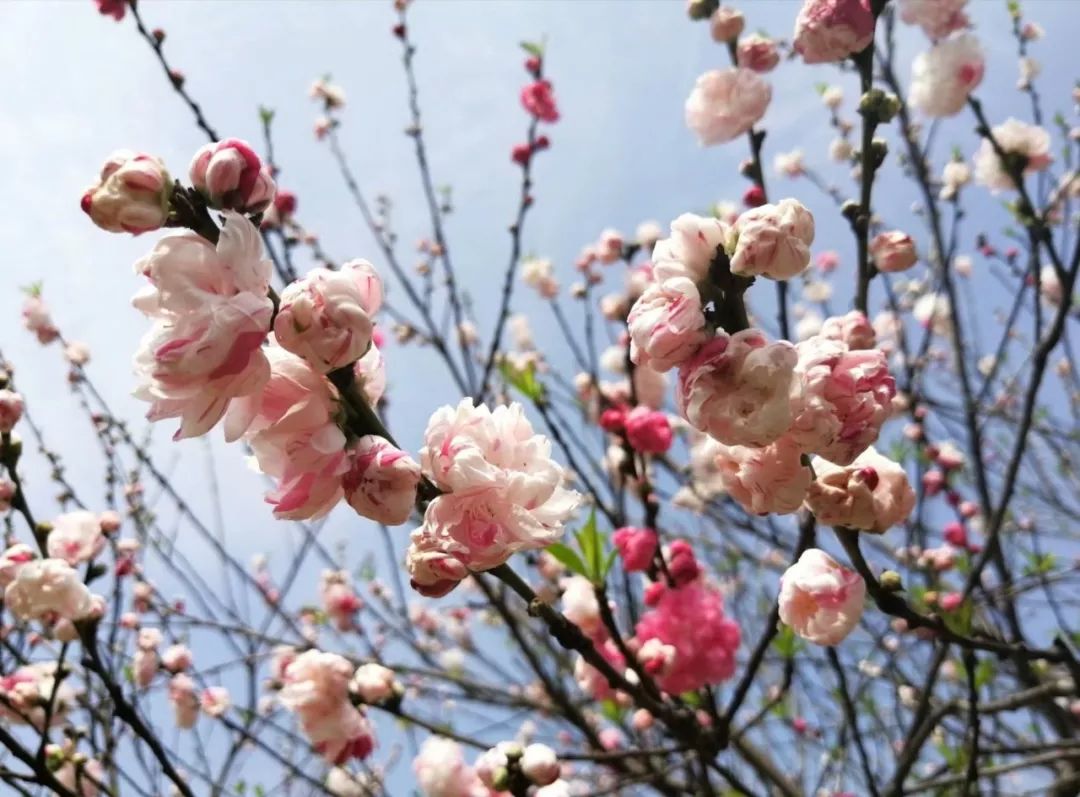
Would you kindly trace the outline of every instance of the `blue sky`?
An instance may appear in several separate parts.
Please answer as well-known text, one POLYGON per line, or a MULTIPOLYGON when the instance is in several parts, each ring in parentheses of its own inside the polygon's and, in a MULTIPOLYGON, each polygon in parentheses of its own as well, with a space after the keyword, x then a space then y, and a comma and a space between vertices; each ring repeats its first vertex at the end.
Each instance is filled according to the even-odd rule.
MULTIPOLYGON (((703 151, 684 126, 681 107, 698 73, 727 65, 727 53, 708 36, 707 26, 688 22, 681 2, 534 0, 530 2, 417 2, 410 16, 435 181, 453 185, 455 208, 447 229, 457 268, 476 303, 479 328, 486 334, 494 314, 491 287, 505 268, 518 176, 507 154, 527 126, 516 95, 525 78, 519 40, 548 38, 547 73, 555 85, 563 119, 548 132, 554 146, 536 162, 535 204, 524 238, 526 250, 554 258, 564 285, 572 281, 574 255, 609 225, 629 233, 646 218, 666 223, 684 211, 701 211, 720 199, 737 199, 746 185, 736 166, 747 153, 743 140, 703 151)), ((100 467, 81 452, 94 442, 64 384, 65 367, 56 348, 44 352, 20 326, 18 286, 41 280, 63 333, 92 346, 90 374, 115 409, 137 425, 145 408, 128 396, 133 384, 129 361, 146 322, 128 303, 139 286, 130 264, 152 246, 153 237, 111 236, 93 227, 79 210, 78 199, 108 152, 124 146, 158 154, 180 177, 203 138, 129 21, 115 23, 82 1, 9 3, 0 30, 0 71, 13 78, 0 83, 0 151, 5 152, 7 207, 0 220, 5 291, 0 292, 0 349, 14 363, 31 411, 66 458, 70 476, 92 498, 100 495, 100 467)), ((310 131, 318 109, 306 96, 312 78, 328 73, 349 93, 341 135, 367 194, 391 194, 406 264, 410 243, 427 232, 410 140, 401 133, 408 121, 399 44, 388 32, 395 19, 389 2, 143 2, 146 23, 166 29, 168 57, 187 75, 187 85, 221 134, 260 141, 257 105, 273 107, 281 184, 299 193, 299 216, 337 261, 364 256, 381 265, 373 242, 344 192, 329 155, 310 131)), ((778 179, 771 171, 772 155, 798 146, 829 179, 850 190, 845 168, 826 162, 824 150, 832 136, 813 84, 827 80, 843 84, 849 103, 856 97, 851 75, 786 62, 770 76, 775 96, 764 121, 771 196, 796 196, 818 213, 818 251, 835 248, 851 259, 851 233, 810 184, 778 179)), ((263 550, 287 561, 289 531, 260 502, 261 483, 214 433, 217 472, 231 497, 225 516, 232 547, 244 555, 263 550)), ((458 399, 429 354, 392 347, 388 351, 392 429, 403 444, 415 449, 430 410, 458 399)), ((1048 108, 1068 113, 1077 28, 1075 3, 1065 0, 1024 3, 1048 34, 1033 50, 1044 66, 1043 92, 1048 108)), ((970 7, 988 54, 988 74, 980 93, 994 121, 1020 105, 1014 44, 1008 34, 1004 0, 974 0, 970 7)), ((165 425, 156 451, 197 506, 207 508, 204 442, 170 443, 165 425)), ((914 196, 895 181, 895 170, 886 173, 877 194, 879 214, 919 236, 921 229, 908 208, 914 196)), ((799 4, 790 0, 743 3, 751 28, 788 36, 799 4)), ((377 543, 373 531, 346 509, 334 515, 324 534, 345 542, 352 563, 377 543)), ((973 120, 962 116, 940 141, 974 152, 973 120)), ((995 200, 984 197, 968 209, 992 230, 1005 222, 995 200)), ((43 516, 51 514, 45 470, 30 464, 30 484, 43 516)), ((533 329, 543 341, 550 316, 523 292, 514 309, 536 312, 533 329)), ((924 45, 920 33, 901 31, 908 58, 924 45)), ((566 352, 553 351, 555 362, 569 362, 566 352)))

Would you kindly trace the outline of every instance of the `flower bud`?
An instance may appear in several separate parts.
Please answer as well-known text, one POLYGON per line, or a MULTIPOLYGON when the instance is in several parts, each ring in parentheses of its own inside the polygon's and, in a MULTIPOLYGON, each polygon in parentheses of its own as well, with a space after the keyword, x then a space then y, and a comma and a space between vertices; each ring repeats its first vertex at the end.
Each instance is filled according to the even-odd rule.
POLYGON ((713 39, 719 43, 727 43, 736 40, 745 28, 745 19, 743 13, 737 9, 730 7, 718 7, 712 14, 710 18, 710 29, 713 39))
POLYGON ((533 784, 539 786, 546 786, 557 780, 560 774, 560 766, 555 753, 550 747, 542 744, 530 744, 525 748, 520 761, 520 767, 523 775, 533 784))
POLYGON ((23 398, 19 393, 3 388, 0 392, 0 433, 9 433, 22 417, 24 406, 23 398))
POLYGON ((152 156, 121 149, 112 154, 103 165, 98 182, 83 194, 81 208, 99 228, 112 232, 127 232, 136 234, 157 229, 164 225, 168 215, 171 181, 162 161, 152 156))
POLYGON ((239 139, 231 138, 205 145, 197 151, 190 166, 189 174, 193 186, 206 196, 210 205, 219 209, 229 209, 244 213, 258 213, 266 209, 274 198, 276 187, 269 171, 248 143, 239 139))

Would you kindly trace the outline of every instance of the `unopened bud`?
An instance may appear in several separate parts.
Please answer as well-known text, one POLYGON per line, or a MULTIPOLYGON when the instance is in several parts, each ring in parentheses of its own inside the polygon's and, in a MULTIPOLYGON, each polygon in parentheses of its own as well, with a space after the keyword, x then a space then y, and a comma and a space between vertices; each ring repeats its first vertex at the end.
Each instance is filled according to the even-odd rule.
POLYGON ((880 580, 880 584, 883 589, 889 592, 897 592, 902 591, 903 587, 902 581, 900 576, 896 571, 886 570, 881 575, 880 580))

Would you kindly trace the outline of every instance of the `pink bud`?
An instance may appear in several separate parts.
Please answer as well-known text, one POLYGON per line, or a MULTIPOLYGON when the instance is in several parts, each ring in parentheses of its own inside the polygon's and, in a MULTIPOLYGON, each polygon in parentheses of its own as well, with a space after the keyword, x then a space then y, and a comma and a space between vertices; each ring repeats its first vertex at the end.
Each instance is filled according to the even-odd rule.
POLYGON ((673 441, 673 433, 666 414, 640 405, 627 414, 625 423, 627 438, 631 446, 640 453, 653 454, 661 454, 670 449, 673 441))
POLYGON ((0 433, 10 433, 23 415, 24 403, 22 395, 3 388, 0 392, 0 433))
POLYGON ((950 592, 938 597, 938 605, 944 612, 952 612, 959 608, 963 601, 963 597, 960 593, 950 592))
POLYGON ((963 525, 956 520, 945 525, 943 531, 943 535, 947 543, 956 547, 966 547, 967 543, 966 531, 963 525))
POLYGON ((209 202, 214 208, 235 210, 244 213, 258 213, 266 209, 273 200, 276 188, 268 169, 264 167, 259 157, 248 143, 239 139, 232 138, 208 144, 196 152, 191 164, 189 174, 193 186, 207 196, 209 202))

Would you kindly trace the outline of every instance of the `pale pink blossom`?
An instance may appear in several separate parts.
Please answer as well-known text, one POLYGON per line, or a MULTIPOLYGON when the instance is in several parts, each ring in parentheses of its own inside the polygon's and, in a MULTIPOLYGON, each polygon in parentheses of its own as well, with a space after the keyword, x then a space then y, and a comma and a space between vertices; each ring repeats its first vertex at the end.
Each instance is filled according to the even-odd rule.
MULTIPOLYGON (((912 316, 921 326, 932 330, 935 335, 946 336, 951 332, 952 316, 951 304, 947 296, 934 293, 926 293, 917 299, 912 309, 912 316)), ((879 336, 883 334, 879 331, 879 336)))
POLYGON ((284 289, 274 327, 276 339, 283 348, 303 358, 323 373, 351 364, 365 355, 371 345, 375 315, 381 306, 383 290, 381 281, 373 266, 365 260, 352 260, 335 271, 318 267, 284 289))
POLYGON ((759 73, 765 73, 774 69, 779 62, 780 57, 776 43, 773 39, 757 34, 751 34, 738 42, 737 49, 737 60, 738 66, 749 69, 759 73))
POLYGON ((710 32, 715 42, 726 43, 736 40, 744 30, 745 20, 743 13, 739 10, 730 6, 721 5, 715 9, 710 18, 710 32))
POLYGON ((475 407, 467 397, 455 407, 445 406, 434 412, 429 422, 421 455, 422 469, 444 493, 429 503, 422 527, 413 532, 408 564, 415 587, 432 587, 454 577, 461 579, 468 570, 486 570, 503 563, 517 550, 543 548, 561 538, 563 522, 572 514, 581 497, 562 486, 563 468, 551 458, 551 442, 534 432, 519 403, 500 406, 493 411, 483 405, 475 407), (458 566, 445 559, 454 558, 458 566))
POLYGON ((877 349, 852 351, 842 342, 818 336, 798 344, 798 363, 795 370, 798 387, 792 401, 794 415, 790 435, 806 452, 819 454, 838 464, 847 465, 876 440, 882 425, 891 415, 891 402, 896 393, 895 381, 889 372, 885 355, 877 349))
POLYGON ((703 282, 707 277, 710 265, 716 257, 719 249, 724 246, 729 233, 729 226, 714 217, 703 217, 688 213, 681 215, 671 223, 669 237, 660 240, 655 244, 652 255, 653 275, 657 283, 663 284, 677 277, 686 278, 695 283, 703 282))
POLYGON ((58 782, 78 797, 97 797, 101 792, 97 784, 108 784, 108 777, 102 764, 96 759, 83 760, 81 754, 78 762, 68 758, 53 774, 58 782))
POLYGON ((823 323, 819 333, 821 337, 842 342, 851 350, 873 349, 876 345, 876 334, 872 324, 862 312, 857 310, 853 310, 842 316, 836 316, 826 319, 823 323))
POLYGON ((373 341, 366 354, 355 362, 353 369, 357 386, 371 407, 377 407, 385 392, 387 384, 386 367, 384 358, 378 346, 373 341))
POLYGON ((231 400, 256 393, 269 376, 269 366, 261 347, 268 330, 273 307, 267 295, 271 265, 263 256, 258 230, 240 215, 225 212, 226 222, 216 246, 193 232, 179 232, 164 236, 149 255, 136 263, 136 271, 149 279, 151 286, 136 296, 132 304, 157 321, 140 343, 134 362, 141 381, 134 395, 151 403, 150 420, 180 417, 182 422, 176 438, 203 435, 223 416, 231 400))
POLYGON ((833 646, 845 639, 857 625, 862 614, 865 595, 865 584, 858 574, 840 565, 825 552, 814 547, 803 552, 798 561, 782 575, 778 603, 781 622, 790 627, 800 637, 820 645, 833 646))
POLYGON ((344 107, 346 100, 346 95, 343 89, 338 85, 330 83, 328 80, 321 78, 314 81, 309 90, 309 96, 313 99, 322 101, 327 109, 336 109, 344 107))
POLYGON ((4 589, 13 582, 19 570, 27 563, 37 558, 36 551, 30 546, 24 543, 17 543, 6 549, 0 557, 0 589, 4 589))
POLYGON ((904 271, 910 268, 917 262, 918 258, 913 239, 909 235, 898 230, 878 233, 871 241, 869 247, 869 252, 875 266, 880 272, 893 273, 904 271))
POLYGON ((132 664, 132 678, 136 686, 140 689, 148 688, 159 668, 160 660, 156 647, 140 644, 133 657, 132 664))
POLYGON ((24 301, 21 312, 24 326, 28 331, 34 333, 40 343, 46 345, 57 339, 60 334, 52 319, 48 308, 37 290, 31 290, 24 301))
POLYGON ((867 0, 806 0, 797 16, 793 42, 794 51, 801 55, 805 63, 814 64, 840 61, 865 49, 873 40, 875 22, 867 0))
POLYGON ((74 366, 79 367, 83 367, 90 361, 91 353, 89 346, 87 344, 77 341, 73 341, 65 345, 64 352, 65 359, 74 366))
POLYGON ((928 51, 919 54, 912 63, 912 75, 909 99, 912 105, 930 117, 942 117, 953 116, 962 111, 970 94, 981 83, 985 69, 985 57, 978 39, 972 34, 962 34, 938 42, 928 51))
POLYGON ((879 534, 906 520, 915 505, 915 494, 902 467, 870 447, 851 463, 843 467, 817 457, 813 461, 816 477, 807 494, 806 505, 823 525, 850 527, 879 534))
POLYGON ((759 515, 774 514, 787 514, 797 511, 802 504, 811 481, 811 471, 801 462, 802 450, 786 437, 767 446, 757 447, 719 445, 717 465, 725 491, 749 513, 759 515))
POLYGON ((170 679, 168 687, 168 699, 173 708, 174 714, 174 722, 179 729, 191 729, 195 724, 199 715, 200 703, 195 682, 186 673, 180 673, 175 675, 170 679))
POLYGON ((324 786, 328 793, 334 797, 372 797, 384 792, 377 774, 372 772, 354 772, 341 767, 333 767, 328 771, 324 786))
POLYGON ((59 725, 65 722, 70 711, 74 708, 77 695, 70 678, 57 679, 58 661, 43 661, 21 666, 9 674, 0 677, 0 718, 13 725, 28 725, 39 730, 44 729, 47 717, 50 725, 59 725), (51 714, 45 710, 50 704, 52 709, 51 714))
POLYGON ((432 736, 425 741, 413 762, 413 769, 421 794, 425 797, 488 797, 488 788, 483 785, 474 769, 465 763, 462 750, 457 743, 444 737, 432 736))
MULTIPOLYGON (((991 134, 1004 153, 1018 159, 1020 170, 1025 175, 1045 170, 1053 160, 1050 150, 1051 141, 1049 133, 1042 127, 1028 124, 1014 118, 1010 118, 991 129, 991 134)), ((974 179, 995 193, 1004 190, 1016 189, 1013 181, 1004 167, 992 142, 983 138, 974 158, 974 179)))
POLYGON ((612 535, 612 542, 618 552, 623 564, 623 569, 627 572, 643 572, 647 570, 652 562, 658 546, 658 536, 654 530, 646 528, 622 527, 614 531, 612 535))
POLYGON ((559 761, 554 750, 543 744, 536 743, 525 746, 519 764, 522 773, 529 782, 537 786, 546 786, 553 783, 558 779, 561 769, 559 761))
POLYGON ((297 656, 285 666, 282 676, 283 686, 279 693, 279 701, 289 710, 296 714, 302 728, 312 745, 328 762, 339 765, 351 758, 364 758, 373 750, 374 740, 369 722, 349 701, 348 685, 353 673, 352 665, 340 655, 314 650, 309 650, 297 656))
POLYGON ((200 705, 204 713, 213 718, 218 718, 224 715, 231 705, 231 698, 227 688, 220 686, 212 686, 203 690, 200 696, 200 705))
POLYGON ((164 225, 168 215, 172 184, 163 162, 156 157, 127 150, 121 150, 111 154, 103 166, 97 183, 85 192, 81 201, 82 210, 89 215, 95 225, 110 232, 127 232, 135 234, 158 229, 164 225))
POLYGON ((761 330, 742 330, 733 336, 717 335, 690 360, 680 367, 676 403, 683 416, 695 428, 728 445, 765 445, 777 439, 788 429, 792 419, 789 397, 797 355, 793 345, 785 341, 769 343, 761 330))
POLYGON ((810 258, 809 245, 813 242, 815 229, 813 215, 795 199, 785 199, 774 205, 768 204, 743 212, 734 225, 736 240, 730 263, 732 273, 746 277, 763 276, 778 280, 786 280, 798 275, 808 266, 810 258))
POLYGON ((939 198, 946 201, 954 199, 961 188, 969 183, 972 178, 972 169, 964 160, 951 160, 942 168, 942 186, 939 193, 939 198))
POLYGON ((189 168, 189 175, 192 185, 204 195, 212 207, 250 214, 262 212, 270 205, 274 198, 276 187, 268 167, 264 166, 251 145, 240 139, 230 138, 204 145, 195 154, 189 168))
POLYGON ((373 435, 361 437, 347 453, 347 469, 341 477, 346 500, 358 514, 386 525, 398 525, 407 521, 416 501, 417 487, 421 477, 420 466, 407 454, 380 437, 373 435))
POLYGON ((675 649, 674 657, 663 669, 657 680, 662 689, 674 696, 731 678, 735 671, 735 655, 740 642, 740 628, 734 621, 724 615, 722 596, 719 589, 701 579, 697 579, 676 588, 666 587, 662 582, 656 585, 662 594, 655 596, 650 609, 640 619, 635 629, 638 642, 643 646, 654 639, 675 649))
POLYGON ((51 558, 26 562, 16 571, 14 580, 5 588, 4 603, 16 619, 27 620, 56 616, 72 620, 77 620, 87 615, 93 608, 92 596, 77 571, 61 559, 51 558))
POLYGON ((164 668, 173 674, 185 671, 191 667, 193 662, 193 656, 191 651, 186 645, 180 644, 174 644, 167 648, 161 655, 161 663, 164 668))
POLYGON ((630 357, 636 364, 649 367, 657 371, 666 371, 690 358, 707 339, 708 333, 698 290, 692 281, 685 277, 672 277, 659 284, 650 285, 634 304, 626 318, 631 338, 630 357))
POLYGON ((804 152, 800 149, 796 149, 788 152, 782 152, 777 154, 774 159, 774 168, 777 173, 782 176, 791 178, 795 178, 805 174, 804 152))
POLYGON ((558 294, 559 284, 554 275, 554 268, 550 259, 530 257, 523 260, 521 264, 521 277, 523 281, 537 292, 542 298, 549 299, 553 298, 558 294))
POLYGON ((561 580, 560 585, 562 589, 561 605, 563 614, 586 634, 592 637, 604 637, 606 633, 603 626, 595 590, 591 581, 583 576, 575 574, 561 580))
POLYGON ((105 538, 102 532, 100 515, 84 510, 78 510, 58 516, 53 522, 53 528, 49 533, 47 539, 47 551, 49 556, 63 560, 73 566, 89 561, 101 553, 105 545, 105 538))
POLYGON ((1063 291, 1063 287, 1053 264, 1047 264, 1040 269, 1039 280, 1039 289, 1041 297, 1047 302, 1054 305, 1060 304, 1064 295, 1063 291))
POLYGON ((357 594, 346 571, 325 570, 320 577, 320 593, 323 610, 336 629, 343 632, 356 629, 355 615, 363 608, 363 601, 357 594))
POLYGON ((6 434, 11 432, 22 417, 24 410, 24 400, 21 394, 5 388, 0 390, 0 434, 6 434))
POLYGON ((275 517, 291 519, 316 518, 326 514, 343 496, 341 477, 346 468, 345 436, 334 420, 338 411, 338 393, 328 380, 305 361, 277 346, 266 347, 264 357, 268 358, 271 375, 261 391, 233 403, 225 423, 226 440, 235 440, 244 435, 250 446, 261 471, 277 480, 278 488, 267 496, 267 502, 273 504, 275 517))
POLYGON ((920 26, 929 38, 936 39, 943 38, 950 33, 967 27, 968 19, 963 10, 968 0, 899 0, 901 20, 907 24, 920 26))
POLYGON ((401 686, 398 684, 393 670, 373 662, 369 662, 360 666, 355 672, 350 683, 350 690, 359 696, 365 703, 376 704, 389 700, 401 691, 401 686))
POLYGON ((724 70, 713 70, 706 72, 699 77, 685 105, 685 119, 687 124, 696 135, 701 145, 712 145, 730 141, 747 132, 762 118, 771 100, 772 90, 768 83, 752 70, 741 68, 731 68, 724 70))

